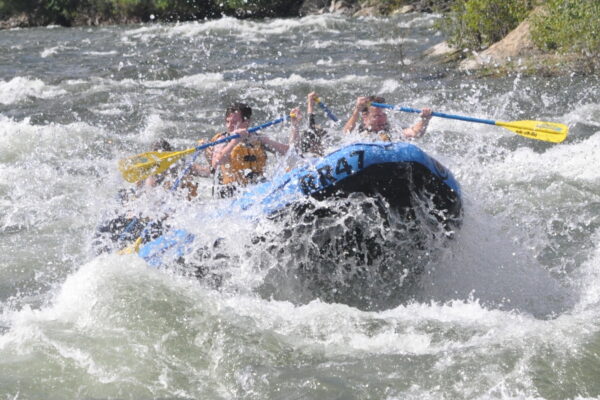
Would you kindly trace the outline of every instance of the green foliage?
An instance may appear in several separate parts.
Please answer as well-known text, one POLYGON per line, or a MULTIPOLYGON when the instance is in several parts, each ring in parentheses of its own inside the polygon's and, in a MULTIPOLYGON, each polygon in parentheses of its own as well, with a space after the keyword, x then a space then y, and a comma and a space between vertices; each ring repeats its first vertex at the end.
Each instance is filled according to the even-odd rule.
POLYGON ((36 24, 58 23, 64 25, 68 25, 89 18, 101 22, 136 20, 148 21, 152 15, 159 20, 190 20, 208 17, 216 17, 222 14, 234 15, 240 17, 290 16, 296 15, 301 4, 302 0, 0 0, 0 18, 6 18, 21 13, 27 13, 36 24))
POLYGON ((463 49, 479 50, 488 46, 501 39, 527 17, 528 13, 533 7, 532 0, 455 0, 451 7, 451 11, 446 15, 438 25, 449 37, 448 42, 455 47, 463 49))
POLYGON ((596 0, 548 0, 545 5, 543 11, 532 17, 532 37, 537 46, 545 50, 555 50, 561 53, 577 52, 598 64, 600 56, 600 1, 596 0))
POLYGON ((216 0, 0 0, 0 18, 7 18, 20 13, 26 13, 35 24, 57 23, 64 25, 70 25, 79 20, 90 18, 103 22, 137 20, 147 21, 153 14, 157 19, 170 20, 187 20, 215 16, 219 15, 216 0))
POLYGON ((223 0, 223 11, 227 14, 231 14, 240 17, 258 17, 281 16, 290 16, 297 15, 298 10, 302 2, 301 0, 223 0))
POLYGON ((28 12, 34 10, 39 1, 33 0, 23 0, 19 1, 13 0, 0 0, 0 16, 9 16, 23 12, 28 12))

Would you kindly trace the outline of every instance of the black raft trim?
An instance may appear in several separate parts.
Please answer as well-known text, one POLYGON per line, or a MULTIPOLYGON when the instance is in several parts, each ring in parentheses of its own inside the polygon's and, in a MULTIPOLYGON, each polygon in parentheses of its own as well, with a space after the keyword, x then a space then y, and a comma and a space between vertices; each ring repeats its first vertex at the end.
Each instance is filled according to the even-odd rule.
POLYGON ((462 201, 455 191, 445 184, 442 178, 433 173, 425 166, 416 162, 403 162, 401 163, 383 163, 369 166, 328 186, 311 194, 315 199, 320 200, 335 196, 342 197, 348 194, 359 192, 371 196, 378 194, 385 198, 392 208, 398 208, 413 207, 414 198, 426 198, 432 201, 437 210, 447 210, 447 217, 453 219, 461 219, 462 201))

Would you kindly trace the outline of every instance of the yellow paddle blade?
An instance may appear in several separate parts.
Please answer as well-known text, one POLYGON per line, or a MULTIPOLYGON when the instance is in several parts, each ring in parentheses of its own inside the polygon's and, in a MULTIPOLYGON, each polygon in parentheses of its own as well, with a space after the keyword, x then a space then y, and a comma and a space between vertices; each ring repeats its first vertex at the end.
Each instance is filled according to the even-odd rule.
POLYGON ((117 254, 122 255, 133 254, 138 252, 140 247, 142 243, 142 237, 139 237, 135 242, 119 251, 118 252, 117 254))
POLYGON ((195 148, 185 150, 176 152, 149 152, 130 157, 119 161, 118 166, 124 179, 130 183, 134 183, 155 174, 158 174, 165 171, 175 162, 185 156, 194 152, 195 148))
POLYGON ((555 143, 561 143, 567 136, 569 128, 564 124, 549 122, 524 120, 526 121, 518 121, 506 122, 496 121, 495 124, 506 128, 522 136, 533 139, 555 143))

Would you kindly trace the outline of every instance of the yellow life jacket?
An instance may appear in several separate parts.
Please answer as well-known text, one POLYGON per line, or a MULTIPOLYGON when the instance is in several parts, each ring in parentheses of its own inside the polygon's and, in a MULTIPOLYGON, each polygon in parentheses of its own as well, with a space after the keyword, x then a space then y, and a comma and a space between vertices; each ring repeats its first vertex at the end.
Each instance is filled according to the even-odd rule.
MULTIPOLYGON (((221 184, 226 185, 236 183, 241 185, 245 185, 256 182, 264 173, 266 165, 267 155, 263 145, 257 141, 250 140, 238 144, 232 149, 229 161, 220 165, 220 175, 219 179, 221 184)), ((219 140, 225 133, 219 133, 212 138, 211 141, 219 140)))

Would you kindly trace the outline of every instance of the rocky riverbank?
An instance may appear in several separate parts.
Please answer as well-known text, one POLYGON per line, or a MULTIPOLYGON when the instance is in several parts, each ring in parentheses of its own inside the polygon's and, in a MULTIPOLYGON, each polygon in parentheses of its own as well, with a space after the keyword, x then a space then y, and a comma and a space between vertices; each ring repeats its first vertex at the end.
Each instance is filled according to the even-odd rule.
POLYGON ((479 52, 471 51, 465 58, 465 52, 451 46, 447 42, 443 42, 429 49, 424 55, 436 62, 455 65, 458 71, 469 75, 480 76, 501 76, 516 72, 526 75, 552 76, 566 74, 592 74, 596 72, 597 66, 594 59, 574 53, 560 54, 553 52, 546 52, 537 47, 532 38, 531 17, 522 22, 504 38, 479 52))
POLYGON ((364 16, 383 16, 392 15, 400 13, 419 12, 440 12, 448 10, 451 1, 447 0, 400 0, 396 1, 376 0, 304 0, 299 10, 299 15, 334 13, 357 17, 364 16))

